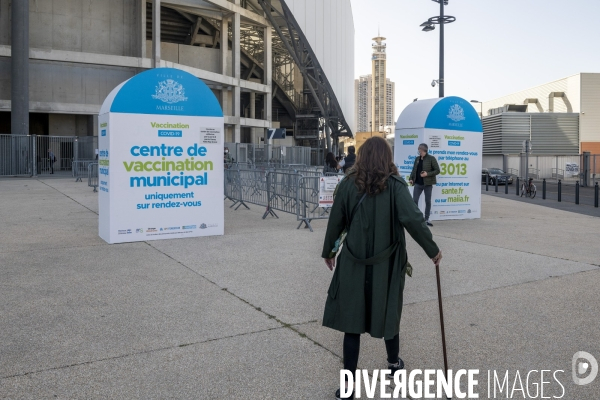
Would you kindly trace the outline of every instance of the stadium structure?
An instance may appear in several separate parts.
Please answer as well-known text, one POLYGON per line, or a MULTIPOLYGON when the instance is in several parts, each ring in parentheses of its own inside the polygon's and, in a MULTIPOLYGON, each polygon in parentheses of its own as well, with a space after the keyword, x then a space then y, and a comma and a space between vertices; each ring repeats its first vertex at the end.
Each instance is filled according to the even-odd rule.
POLYGON ((226 128, 225 142, 263 144, 267 128, 287 128, 286 146, 324 147, 335 151, 339 138, 354 135, 354 24, 350 0, 120 0, 100 1, 78 0, 0 0, 0 133, 5 141, 0 140, 0 151, 4 159, 24 155, 24 143, 6 145, 8 134, 63 138, 57 152, 65 159, 72 156, 73 140, 82 143, 98 134, 97 118, 101 104, 110 91, 120 83, 149 68, 172 67, 187 71, 205 82, 217 96, 224 111, 226 128))

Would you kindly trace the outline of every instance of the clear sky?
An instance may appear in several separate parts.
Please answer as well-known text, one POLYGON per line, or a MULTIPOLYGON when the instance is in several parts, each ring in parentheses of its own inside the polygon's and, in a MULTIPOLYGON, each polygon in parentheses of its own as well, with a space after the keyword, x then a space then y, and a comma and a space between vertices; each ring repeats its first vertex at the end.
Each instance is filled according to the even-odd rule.
MULTIPOLYGON (((457 17, 457 21, 445 26, 445 96, 456 95, 467 99, 485 101, 581 72, 600 72, 600 0, 449 0, 444 13, 457 17)), ((431 88, 431 81, 438 78, 439 26, 432 32, 422 32, 419 25, 430 17, 439 15, 439 4, 429 0, 352 0, 355 28, 355 76, 371 74, 371 39, 377 35, 378 26, 387 41, 388 77, 396 83, 396 118, 407 104, 415 98, 424 99, 438 96, 438 88, 431 88)))

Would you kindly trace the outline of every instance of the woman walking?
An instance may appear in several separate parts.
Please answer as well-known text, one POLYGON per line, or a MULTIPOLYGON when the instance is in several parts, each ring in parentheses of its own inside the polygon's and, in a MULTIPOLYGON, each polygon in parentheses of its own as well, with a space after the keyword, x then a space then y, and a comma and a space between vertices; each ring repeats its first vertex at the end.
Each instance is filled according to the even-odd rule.
POLYGON ((333 174, 334 173, 338 173, 338 172, 340 168, 337 160, 332 152, 328 152, 326 156, 324 171, 325 174, 329 173, 333 174))
MULTIPOLYGON (((344 368, 354 373, 357 367, 360 344, 360 334, 369 333, 372 337, 385 339, 388 368, 393 372, 404 368, 404 363, 399 356, 399 326, 403 303, 403 292, 408 265, 404 228, 438 266, 442 256, 420 211, 415 204, 393 161, 391 149, 383 138, 374 137, 367 140, 361 147, 352 171, 339 185, 329 220, 322 255, 328 268, 335 271, 328 292, 322 325, 345 333, 343 343, 344 368), (332 251, 344 229, 347 235, 336 264, 332 251)), ((335 397, 341 399, 339 389, 335 397)))

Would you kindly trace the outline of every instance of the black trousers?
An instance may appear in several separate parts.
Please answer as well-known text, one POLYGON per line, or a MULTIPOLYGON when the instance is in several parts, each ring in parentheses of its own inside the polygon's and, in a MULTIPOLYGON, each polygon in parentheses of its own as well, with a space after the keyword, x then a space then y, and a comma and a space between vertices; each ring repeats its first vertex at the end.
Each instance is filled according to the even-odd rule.
MULTIPOLYGON (((344 369, 349 370, 354 374, 357 367, 360 348, 360 334, 345 333, 343 344, 343 353, 344 369)), ((385 341, 385 345, 387 353, 387 361, 391 364, 396 364, 399 359, 399 333, 391 339, 385 341)))

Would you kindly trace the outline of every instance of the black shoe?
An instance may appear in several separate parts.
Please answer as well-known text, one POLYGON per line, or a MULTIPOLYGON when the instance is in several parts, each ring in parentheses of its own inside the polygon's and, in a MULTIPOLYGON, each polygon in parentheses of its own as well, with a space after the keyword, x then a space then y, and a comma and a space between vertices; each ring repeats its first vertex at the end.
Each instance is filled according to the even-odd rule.
POLYGON ((390 375, 392 376, 394 375, 396 371, 401 370, 405 368, 405 365, 402 359, 400 358, 398 358, 398 362, 395 364, 389 364, 388 362, 388 369, 392 370, 390 375))
POLYGON ((342 398, 340 394, 340 390, 339 388, 336 392, 336 398, 337 400, 348 399, 354 399, 354 393, 351 394, 350 397, 346 397, 342 398))
POLYGON ((428 219, 426 222, 427 226, 433 227, 433 225, 428 219))

